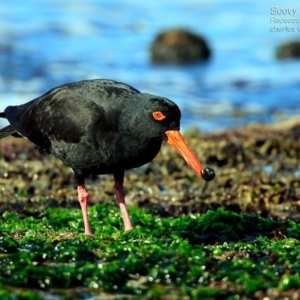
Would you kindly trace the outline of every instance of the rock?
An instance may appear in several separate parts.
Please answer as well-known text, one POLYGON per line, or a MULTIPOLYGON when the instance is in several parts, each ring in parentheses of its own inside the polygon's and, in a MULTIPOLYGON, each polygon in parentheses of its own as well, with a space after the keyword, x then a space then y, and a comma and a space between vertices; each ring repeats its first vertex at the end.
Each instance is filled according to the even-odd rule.
POLYGON ((294 40, 296 41, 290 41, 283 44, 279 46, 276 50, 276 55, 278 59, 299 59, 300 57, 300 40, 298 41, 294 40))
POLYGON ((152 63, 157 64, 185 64, 199 62, 208 60, 211 54, 210 50, 205 39, 198 35, 187 30, 181 29, 171 29, 158 34, 151 46, 151 57, 152 63))

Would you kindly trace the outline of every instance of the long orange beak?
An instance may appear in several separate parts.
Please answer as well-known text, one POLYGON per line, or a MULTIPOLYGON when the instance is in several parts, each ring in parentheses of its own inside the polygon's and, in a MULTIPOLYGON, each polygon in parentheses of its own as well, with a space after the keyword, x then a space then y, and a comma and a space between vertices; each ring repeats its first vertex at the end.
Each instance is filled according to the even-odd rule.
POLYGON ((203 168, 201 164, 195 155, 190 148, 185 140, 181 134, 178 130, 170 130, 165 132, 167 136, 168 140, 168 143, 173 146, 186 161, 188 164, 194 171, 198 176, 202 176, 203 177, 201 171, 202 173, 203 168))

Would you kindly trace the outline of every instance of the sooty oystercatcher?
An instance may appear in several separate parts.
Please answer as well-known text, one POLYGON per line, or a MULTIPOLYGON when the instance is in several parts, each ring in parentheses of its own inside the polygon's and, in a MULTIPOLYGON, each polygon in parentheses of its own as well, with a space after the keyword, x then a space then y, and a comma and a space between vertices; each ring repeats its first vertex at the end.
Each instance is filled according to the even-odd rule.
POLYGON ((180 153, 194 171, 208 181, 214 179, 214 171, 208 167, 204 169, 185 141, 179 131, 181 114, 177 105, 168 99, 140 92, 129 85, 111 80, 98 80, 87 80, 58 86, 45 94, 27 103, 17 106, 8 106, 0 116, 7 119, 11 124, 0 130, 0 139, 10 135, 17 137, 24 137, 38 146, 41 150, 52 154, 74 170, 77 181, 78 197, 81 207, 86 235, 92 233, 89 223, 87 209, 88 193, 84 184, 85 176, 92 174, 113 174, 115 182, 114 189, 124 223, 125 231, 133 228, 125 203, 125 196, 123 188, 124 171, 140 166, 152 160, 160 150, 162 142, 166 140, 180 153))

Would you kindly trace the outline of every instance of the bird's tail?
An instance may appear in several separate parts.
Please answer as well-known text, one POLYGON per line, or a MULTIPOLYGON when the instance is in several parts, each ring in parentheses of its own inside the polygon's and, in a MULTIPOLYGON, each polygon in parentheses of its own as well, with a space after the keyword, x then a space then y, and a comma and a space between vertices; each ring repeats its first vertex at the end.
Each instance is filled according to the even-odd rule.
POLYGON ((16 130, 10 125, 9 125, 1 129, 0 130, 0 139, 4 138, 10 135, 19 136, 16 130))
MULTIPOLYGON (((9 125, 1 129, 0 130, 0 139, 4 138, 10 135, 14 136, 15 137, 22 137, 22 135, 21 135, 16 131, 12 125, 9 125)), ((0 118, 6 118, 6 116, 4 112, 0 112, 0 118)))
MULTIPOLYGON (((1 139, 10 135, 16 135, 17 133, 15 129, 10 125, 9 125, 1 129, 0 130, 0 139, 1 139)), ((6 116, 4 112, 0 112, 0 118, 6 118, 6 116)))

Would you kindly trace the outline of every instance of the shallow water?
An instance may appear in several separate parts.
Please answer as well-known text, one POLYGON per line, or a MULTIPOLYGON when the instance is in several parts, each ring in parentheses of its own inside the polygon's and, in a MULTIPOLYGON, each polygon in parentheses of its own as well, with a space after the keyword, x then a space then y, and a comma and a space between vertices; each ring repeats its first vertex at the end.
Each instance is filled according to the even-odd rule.
MULTIPOLYGON (((274 122, 300 113, 299 103, 300 91, 300 61, 276 61, 273 51, 277 45, 292 38, 299 37, 300 33, 271 32, 271 28, 285 26, 270 23, 270 7, 299 9, 294 18, 300 18, 300 4, 294 0, 285 1, 284 6, 278 1, 270 0, 260 1, 216 0, 210 1, 174 0, 143 2, 131 0, 123 1, 118 0, 48 1, 28 0, 24 1, 1 1, 0 6, 0 111, 10 104, 18 104, 29 100, 62 83, 91 78, 107 78, 125 82, 142 91, 167 97, 177 102, 182 109, 183 114, 182 127, 196 126, 206 131, 212 131, 244 125, 250 122, 274 122), (210 62, 204 65, 159 67, 151 65, 149 58, 149 47, 157 32, 172 27, 184 27, 204 35, 212 48, 213 56, 210 62)), ((300 25, 295 23, 293 26, 297 32, 300 25)))

